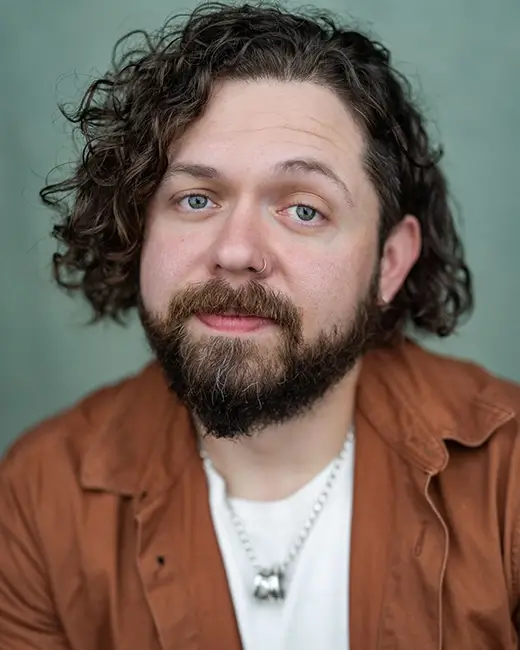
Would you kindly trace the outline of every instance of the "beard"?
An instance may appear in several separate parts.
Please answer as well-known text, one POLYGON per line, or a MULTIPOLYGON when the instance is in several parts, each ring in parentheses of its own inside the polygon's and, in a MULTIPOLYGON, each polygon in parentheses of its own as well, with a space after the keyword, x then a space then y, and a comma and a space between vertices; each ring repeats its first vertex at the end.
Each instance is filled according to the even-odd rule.
POLYGON ((378 274, 374 274, 367 293, 357 306, 353 316, 322 331, 310 341, 303 338, 301 313, 288 298, 254 281, 237 288, 220 279, 213 279, 205 283, 189 287, 175 294, 164 317, 149 313, 140 299, 139 315, 150 346, 165 374, 170 387, 187 406, 207 435, 230 439, 253 434, 270 425, 281 424, 304 414, 348 373, 377 338, 381 314, 378 299, 378 274), (205 314, 233 313, 267 318, 273 321, 279 330, 276 343, 238 337, 213 335, 195 335, 188 330, 187 321, 198 313, 205 314))

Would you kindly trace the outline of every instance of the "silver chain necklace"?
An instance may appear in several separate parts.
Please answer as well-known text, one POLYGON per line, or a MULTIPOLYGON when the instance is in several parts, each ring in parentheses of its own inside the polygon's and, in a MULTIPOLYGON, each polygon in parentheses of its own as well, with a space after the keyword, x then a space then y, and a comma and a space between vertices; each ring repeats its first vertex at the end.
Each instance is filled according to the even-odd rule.
MULTIPOLYGON (((337 478, 342 465, 347 455, 348 447, 353 438, 353 430, 350 429, 340 452, 334 461, 324 487, 318 496, 314 504, 309 517, 290 548, 285 560, 280 564, 274 565, 269 568, 264 567, 259 563, 243 521, 236 511, 227 495, 225 497, 225 502, 234 528, 248 558, 256 572, 253 583, 253 596, 260 600, 284 600, 286 593, 286 580, 288 568, 295 560, 309 536, 328 499, 333 486, 337 478)), ((211 460, 204 450, 200 450, 203 460, 211 465, 211 460)))

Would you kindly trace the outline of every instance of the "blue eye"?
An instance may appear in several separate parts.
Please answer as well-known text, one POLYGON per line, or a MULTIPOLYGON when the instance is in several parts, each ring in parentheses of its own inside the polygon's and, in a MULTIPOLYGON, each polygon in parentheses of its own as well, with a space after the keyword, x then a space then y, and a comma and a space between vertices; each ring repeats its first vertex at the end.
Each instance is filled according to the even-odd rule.
POLYGON ((211 202, 209 198, 203 194, 190 194, 186 195, 179 200, 179 204, 181 207, 190 209, 195 211, 204 209, 208 207, 211 202))
POLYGON ((303 221, 311 221, 319 214, 317 210, 309 206, 302 205, 298 205, 296 209, 296 213, 299 218, 303 221))
POLYGON ((302 204, 292 205, 288 210, 289 214, 296 220, 301 221, 299 222, 309 223, 322 220, 324 219, 323 215, 316 209, 310 206, 302 204))

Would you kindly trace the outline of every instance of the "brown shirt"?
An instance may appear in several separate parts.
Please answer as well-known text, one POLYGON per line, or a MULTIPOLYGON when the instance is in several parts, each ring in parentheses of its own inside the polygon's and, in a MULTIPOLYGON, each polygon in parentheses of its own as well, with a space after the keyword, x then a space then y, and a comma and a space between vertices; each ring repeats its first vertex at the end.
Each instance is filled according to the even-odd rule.
MULTIPOLYGON (((206 482, 188 412, 168 391, 159 369, 153 364, 136 377, 92 395, 71 410, 42 424, 15 443, 0 466, 0 650, 238 650, 242 647, 209 508, 206 482)), ((517 621, 520 598, 520 446, 519 427, 520 387, 494 378, 475 366, 435 356, 409 343, 393 350, 369 353, 363 363, 357 398, 356 445, 350 579, 350 641, 352 650, 493 650, 518 648, 517 621)))

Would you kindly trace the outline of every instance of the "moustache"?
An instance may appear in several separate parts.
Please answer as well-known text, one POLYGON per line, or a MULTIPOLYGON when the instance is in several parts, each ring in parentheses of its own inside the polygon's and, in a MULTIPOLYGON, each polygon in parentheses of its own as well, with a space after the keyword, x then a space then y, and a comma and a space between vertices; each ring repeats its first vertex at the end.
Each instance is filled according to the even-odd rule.
POLYGON ((238 287, 233 287, 226 281, 222 279, 212 279, 207 282, 192 285, 179 292, 171 301, 168 313, 168 320, 172 323, 182 323, 195 314, 229 314, 260 317, 269 319, 284 328, 294 330, 300 328, 301 318, 300 311, 288 298, 279 292, 273 290, 256 281, 251 281, 238 287))

